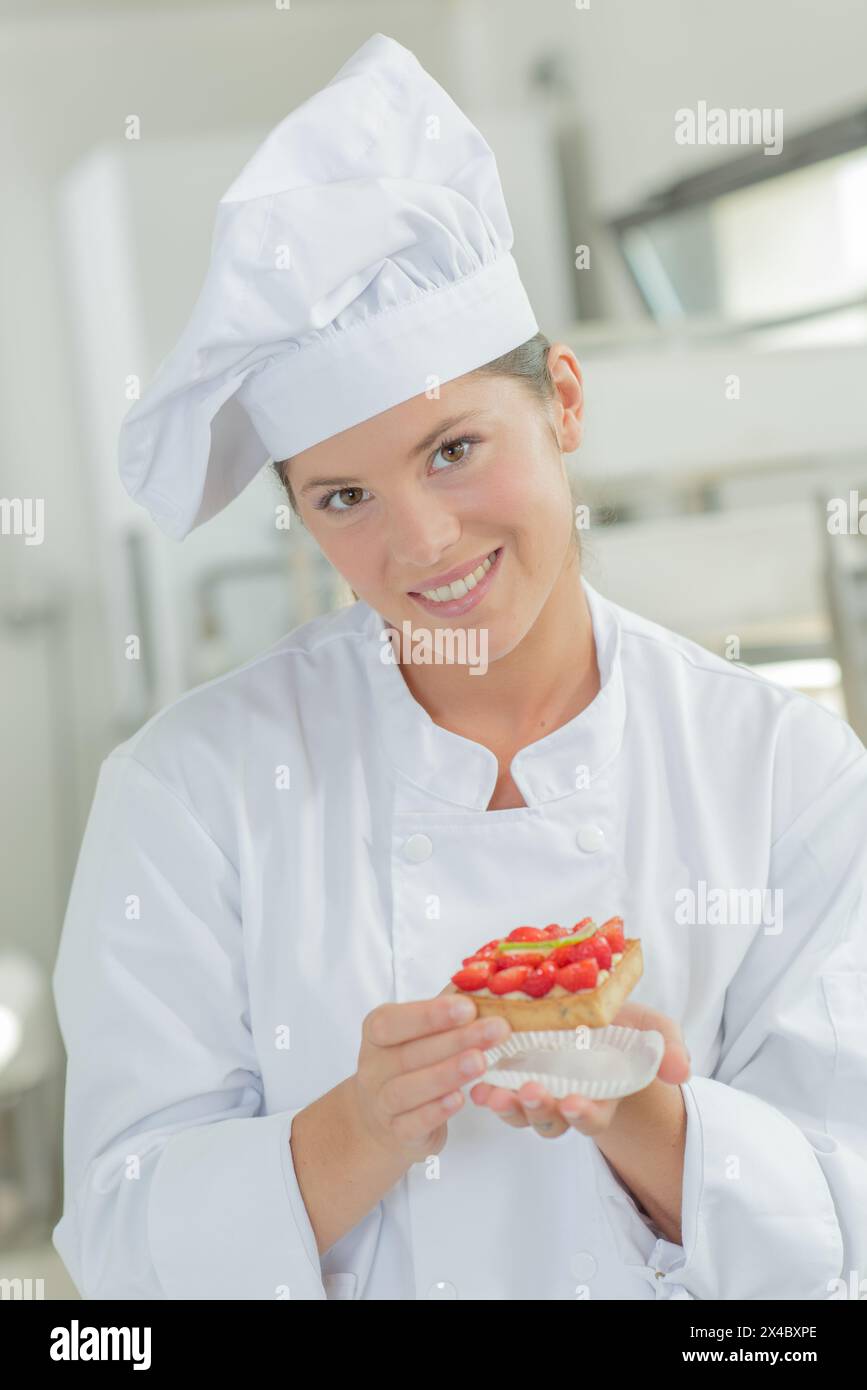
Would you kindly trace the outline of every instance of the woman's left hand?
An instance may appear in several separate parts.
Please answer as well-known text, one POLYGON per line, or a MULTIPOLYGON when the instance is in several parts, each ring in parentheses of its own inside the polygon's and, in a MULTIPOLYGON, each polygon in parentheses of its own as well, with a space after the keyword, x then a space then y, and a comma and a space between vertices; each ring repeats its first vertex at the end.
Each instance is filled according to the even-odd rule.
MULTIPOLYGON (((475 1104, 488 1107, 505 1122, 515 1127, 532 1126, 543 1138, 557 1138, 571 1128, 591 1137, 607 1130, 613 1122, 620 1100, 592 1100, 576 1094, 557 1101, 540 1083, 527 1082, 517 1092, 479 1081, 469 1092, 475 1104)), ((626 1002, 613 1020, 613 1024, 638 1029, 656 1029, 665 1039, 665 1049, 657 1074, 661 1081, 674 1085, 686 1081, 690 1074, 690 1061, 679 1024, 662 1013, 641 1004, 626 1002)))

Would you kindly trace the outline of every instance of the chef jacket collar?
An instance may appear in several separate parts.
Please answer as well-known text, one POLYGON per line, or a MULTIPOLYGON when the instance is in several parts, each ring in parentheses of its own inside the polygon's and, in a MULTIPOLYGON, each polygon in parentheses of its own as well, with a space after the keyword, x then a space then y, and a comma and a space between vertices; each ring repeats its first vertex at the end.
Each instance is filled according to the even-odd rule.
MULTIPOLYGON (((493 794, 499 772, 497 758, 490 749, 438 725, 412 695, 396 662, 383 662, 381 654, 388 644, 379 636, 388 625, 380 614, 362 602, 366 657, 373 696, 373 703, 383 745, 395 768, 412 783, 445 803, 485 811, 493 794)), ((512 760, 511 774, 529 808, 576 793, 594 780, 620 750, 625 720, 625 699, 621 662, 621 630, 616 610, 581 577, 590 610, 600 676, 600 689, 593 701, 569 722, 520 750, 512 760)))

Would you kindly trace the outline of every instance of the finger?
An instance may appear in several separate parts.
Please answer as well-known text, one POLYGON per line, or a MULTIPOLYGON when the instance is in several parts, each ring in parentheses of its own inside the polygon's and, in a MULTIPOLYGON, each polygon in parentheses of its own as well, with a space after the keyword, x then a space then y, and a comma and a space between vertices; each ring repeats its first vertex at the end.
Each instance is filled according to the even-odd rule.
POLYGON ((616 1021, 630 1027, 642 1030, 654 1029, 661 1033, 667 1044, 678 1044, 685 1048, 682 1031, 676 1020, 649 1006, 631 1000, 622 1005, 616 1016, 616 1021))
POLYGON ((388 1047, 416 1038, 443 1031, 458 1024, 470 1022, 477 1016, 477 1007, 469 995, 461 993, 457 1001, 444 993, 432 999, 402 1003, 385 1003, 372 1010, 364 1019, 362 1034, 364 1040, 378 1047, 388 1047))
POLYGON ((480 1082, 470 1089, 469 1093, 474 1103, 480 1106, 485 1106, 491 1093, 494 1088, 490 1083, 480 1082))
POLYGON ((411 1142, 437 1129, 459 1111, 465 1103, 463 1091, 457 1090, 443 1097, 395 1117, 389 1127, 395 1139, 403 1143, 411 1142))
POLYGON ((618 1100, 597 1101, 577 1094, 564 1098, 560 1103, 560 1112, 569 1126, 588 1136, 600 1134, 609 1128, 616 1112, 618 1100))
POLYGON ((405 1072, 418 1070, 468 1049, 490 1049, 509 1036, 512 1030, 507 1019, 500 1017, 482 1017, 462 1026, 454 1026, 443 1032, 432 1034, 397 1045, 386 1052, 384 1060, 395 1072, 405 1072))
POLYGON ((657 1073, 659 1079, 669 1084, 676 1085, 688 1080, 691 1074, 691 1066, 688 1053, 683 1045, 667 1045, 657 1073))
POLYGON ((622 1005, 613 1022, 619 1025, 642 1030, 655 1029, 663 1036, 665 1048, 658 1072, 659 1079, 672 1084, 678 1084, 688 1079, 691 1069, 690 1056, 679 1024, 668 1016, 648 1006, 630 1000, 622 1005))
POLYGON ((515 1092, 503 1087, 489 1086, 487 1098, 483 1103, 489 1108, 500 1118, 514 1127, 527 1127, 528 1121, 522 1106, 516 1101, 515 1092))
POLYGON ((556 1102, 547 1090, 538 1082, 524 1083, 517 1093, 517 1098, 523 1107, 531 1126, 544 1138, 558 1137, 566 1131, 568 1123, 560 1113, 556 1102))
POLYGON ((379 1087, 377 1104, 390 1122, 398 1115, 414 1110, 449 1093, 462 1088, 470 1081, 478 1079, 487 1069, 487 1063, 483 1052, 478 1048, 458 1053, 437 1064, 417 1070, 393 1074, 379 1087))

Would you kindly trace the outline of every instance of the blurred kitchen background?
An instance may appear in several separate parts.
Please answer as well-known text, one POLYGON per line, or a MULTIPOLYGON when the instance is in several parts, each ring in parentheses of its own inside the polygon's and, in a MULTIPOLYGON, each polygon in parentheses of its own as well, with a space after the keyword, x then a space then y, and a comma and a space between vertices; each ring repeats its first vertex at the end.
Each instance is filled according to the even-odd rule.
POLYGON ((49 976, 100 759, 180 692, 240 663, 287 630, 350 596, 299 525, 276 531, 277 482, 265 471, 233 506, 180 545, 166 539, 123 491, 116 477, 116 438, 130 375, 147 382, 186 322, 204 275, 216 203, 265 134, 378 30, 409 46, 483 131, 497 157, 515 232, 515 255, 543 331, 571 342, 586 372, 587 444, 570 460, 578 496, 592 507, 582 539, 590 582, 617 601, 808 694, 842 714, 867 741, 867 7, 853 0, 727 0, 591 0, 586 8, 572 0, 184 0, 0 0, 0 131, 4 195, 0 229, 0 498, 44 498, 44 543, 29 545, 4 512, 0 548, 0 895, 0 1279, 35 1279, 30 1297, 75 1296, 49 1238, 60 1207, 63 1058, 51 1007, 49 976), (783 152, 765 155, 762 145, 678 144, 674 112, 706 107, 783 110, 783 152), (829 502, 846 508, 845 534, 829 530, 829 502), (128 634, 141 635, 141 659, 126 659, 128 634), (140 139, 126 139, 129 116, 140 118, 140 139))

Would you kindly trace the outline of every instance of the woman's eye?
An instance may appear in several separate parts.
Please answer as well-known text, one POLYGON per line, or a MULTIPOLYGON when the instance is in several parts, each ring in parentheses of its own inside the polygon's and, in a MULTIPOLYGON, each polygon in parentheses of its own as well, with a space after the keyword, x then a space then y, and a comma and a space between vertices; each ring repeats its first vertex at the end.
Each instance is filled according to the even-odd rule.
MULTIPOLYGON (((358 487, 347 487, 339 489, 335 489, 323 496, 315 505, 317 510, 328 510, 334 513, 345 513, 351 510, 356 510, 365 499, 371 495, 365 489, 358 487), (332 505, 333 501, 341 502, 341 505, 332 505)), ((434 463, 441 454, 446 468, 453 468, 467 461, 472 447, 481 441, 477 436, 465 436, 444 441, 438 448, 434 457, 434 463)))
POLYGON ((331 507, 332 499, 344 498, 348 495, 358 498, 363 496, 365 490, 358 487, 346 487, 348 488, 337 489, 325 495, 316 505, 317 509, 337 511, 346 511, 355 509, 357 502, 352 503, 348 506, 331 507))
POLYGON ((459 463, 465 462, 473 445, 479 441, 474 437, 461 437, 449 440, 440 445, 435 456, 434 461, 440 455, 446 455, 445 462, 449 467, 459 463), (464 452, 454 456, 459 449, 464 452))

